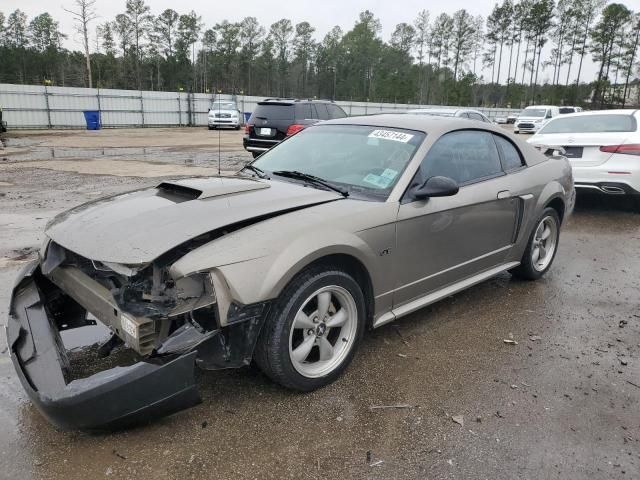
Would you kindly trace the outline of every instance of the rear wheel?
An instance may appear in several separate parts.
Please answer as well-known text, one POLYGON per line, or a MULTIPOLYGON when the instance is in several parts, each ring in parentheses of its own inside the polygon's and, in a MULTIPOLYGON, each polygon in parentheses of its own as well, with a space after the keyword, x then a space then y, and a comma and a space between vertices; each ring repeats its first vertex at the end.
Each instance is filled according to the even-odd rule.
POLYGON ((357 283, 350 275, 336 268, 324 266, 310 269, 296 277, 282 293, 270 313, 256 346, 255 360, 261 370, 273 380, 288 388, 303 391, 310 391, 324 386, 334 381, 346 368, 353 357, 364 332, 365 306, 363 293, 357 283))
POLYGON ((559 241, 560 226, 560 222, 558 214, 554 208, 546 208, 537 223, 530 237, 529 242, 521 260, 521 264, 511 271, 516 277, 529 280, 536 280, 542 277, 550 267, 555 257, 559 241))

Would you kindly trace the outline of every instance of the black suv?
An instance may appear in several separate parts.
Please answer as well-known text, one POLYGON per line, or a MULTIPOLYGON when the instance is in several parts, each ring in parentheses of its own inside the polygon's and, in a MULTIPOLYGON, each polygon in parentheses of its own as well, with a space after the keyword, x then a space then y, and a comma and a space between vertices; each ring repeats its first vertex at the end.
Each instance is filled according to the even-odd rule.
POLYGON ((329 101, 311 100, 285 99, 273 98, 259 102, 245 126, 245 135, 243 139, 244 148, 253 154, 254 158, 286 138, 319 121, 347 117, 346 113, 338 106, 329 101))

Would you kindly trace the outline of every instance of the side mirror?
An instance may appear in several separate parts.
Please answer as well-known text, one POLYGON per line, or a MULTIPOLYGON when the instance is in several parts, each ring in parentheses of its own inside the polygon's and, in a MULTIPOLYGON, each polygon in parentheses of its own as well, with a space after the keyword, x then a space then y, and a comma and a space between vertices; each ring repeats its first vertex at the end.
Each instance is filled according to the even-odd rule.
POLYGON ((428 179, 419 187, 413 191, 413 197, 417 199, 424 199, 434 197, 439 197, 452 196, 458 193, 459 187, 456 181, 448 177, 440 176, 435 176, 428 179))

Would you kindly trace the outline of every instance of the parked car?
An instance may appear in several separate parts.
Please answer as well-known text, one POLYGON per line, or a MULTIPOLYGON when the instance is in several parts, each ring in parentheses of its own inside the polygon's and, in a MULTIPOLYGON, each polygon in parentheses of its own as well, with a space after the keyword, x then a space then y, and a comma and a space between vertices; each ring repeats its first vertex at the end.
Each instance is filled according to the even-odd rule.
POLYGON ((582 112, 584 110, 580 107, 570 106, 563 106, 559 107, 559 114, 563 115, 564 114, 569 114, 582 112))
POLYGON ((243 113, 238 108, 235 102, 229 101, 217 101, 211 104, 208 114, 208 127, 210 131, 219 127, 230 127, 239 130, 244 122, 243 113))
POLYGON ((558 106, 551 106, 541 105, 539 106, 531 106, 524 109, 518 117, 514 125, 514 133, 517 134, 521 132, 526 133, 535 133, 541 128, 550 120, 560 114, 558 106))
POLYGON ((549 122, 535 135, 528 140, 531 144, 562 147, 565 155, 572 165, 576 188, 586 191, 617 195, 640 195, 640 110, 607 110, 585 112, 561 116, 549 122))
POLYGON ((460 108, 459 109, 451 108, 435 108, 433 109, 416 109, 407 111, 409 114, 420 115, 430 115, 446 117, 456 117, 476 120, 488 123, 492 123, 490 119, 482 113, 476 110, 460 108))
POLYGON ((10 354, 22 385, 33 402, 51 422, 62 428, 106 428, 174 412, 199 402, 193 368, 216 369, 239 367, 254 361, 270 378, 288 388, 307 392, 335 381, 352 360, 365 331, 385 324, 503 272, 534 281, 550 269, 557 251, 561 226, 573 208, 574 194, 570 163, 564 158, 550 159, 493 124, 470 123, 463 119, 405 115, 382 115, 326 121, 307 128, 269 151, 234 176, 183 179, 91 202, 58 215, 48 226, 39 259, 24 268, 12 293, 7 334, 10 354), (61 339, 66 330, 88 325, 96 319, 111 328, 114 336, 98 350, 104 356, 116 345, 126 345, 134 362, 123 365, 108 361, 108 368, 85 378, 69 377, 67 355, 61 339))
POLYGON ((323 120, 346 118, 346 113, 337 105, 328 101, 272 98, 258 103, 245 127, 245 135, 243 141, 244 148, 253 154, 254 159, 286 138, 297 133, 308 126, 323 120))

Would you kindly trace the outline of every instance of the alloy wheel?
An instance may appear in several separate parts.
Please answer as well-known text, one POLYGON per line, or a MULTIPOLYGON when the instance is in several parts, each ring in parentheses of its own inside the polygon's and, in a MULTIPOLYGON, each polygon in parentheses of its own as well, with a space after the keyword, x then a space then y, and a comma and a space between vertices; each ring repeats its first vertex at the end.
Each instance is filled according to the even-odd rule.
POLYGON ((342 287, 335 285, 323 287, 315 292, 306 299, 298 311, 293 321, 289 337, 289 354, 291 362, 296 371, 307 378, 315 378, 327 375, 337 368, 347 356, 355 341, 358 321, 357 317, 358 313, 355 300, 349 291, 342 287))

